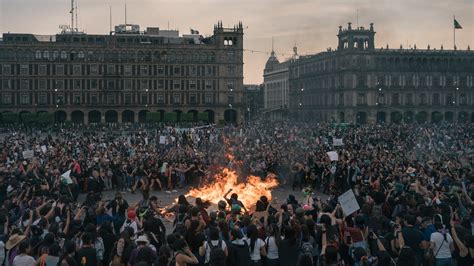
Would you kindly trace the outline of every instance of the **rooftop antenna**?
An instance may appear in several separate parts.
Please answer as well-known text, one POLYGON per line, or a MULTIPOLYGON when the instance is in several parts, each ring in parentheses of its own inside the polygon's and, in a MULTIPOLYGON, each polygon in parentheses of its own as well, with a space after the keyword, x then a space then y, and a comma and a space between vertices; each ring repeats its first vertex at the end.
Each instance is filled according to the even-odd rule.
POLYGON ((71 8, 70 12, 71 16, 71 31, 75 30, 74 29, 74 0, 71 0, 71 8))
POLYGON ((78 8, 77 1, 75 1, 75 24, 76 22, 75 28, 76 33, 78 30, 78 8))
POLYGON ((125 13, 125 25, 127 25, 127 5, 126 0, 125 1, 125 11, 124 9, 125 13))
POLYGON ((274 38, 272 35, 272 52, 274 52, 274 38))

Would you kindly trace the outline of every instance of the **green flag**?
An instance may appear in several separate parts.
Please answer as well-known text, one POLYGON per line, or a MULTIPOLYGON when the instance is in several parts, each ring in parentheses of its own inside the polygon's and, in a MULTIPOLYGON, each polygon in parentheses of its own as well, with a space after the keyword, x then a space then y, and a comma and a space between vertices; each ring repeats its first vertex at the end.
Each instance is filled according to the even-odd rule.
POLYGON ((457 29, 462 29, 462 27, 456 19, 454 19, 454 28, 457 29))

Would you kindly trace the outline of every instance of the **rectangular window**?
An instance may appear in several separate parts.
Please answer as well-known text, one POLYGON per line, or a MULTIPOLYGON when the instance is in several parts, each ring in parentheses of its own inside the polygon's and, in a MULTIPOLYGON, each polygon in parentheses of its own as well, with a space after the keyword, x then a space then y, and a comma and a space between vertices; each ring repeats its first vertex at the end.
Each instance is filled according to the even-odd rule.
POLYGON ((12 98, 11 94, 7 93, 6 93, 2 95, 2 103, 5 104, 12 104, 12 98))
POLYGON ((130 65, 125 65, 124 68, 124 75, 129 76, 133 75, 132 74, 132 66, 130 65))
POLYGON ((207 76, 212 76, 212 67, 211 66, 207 66, 206 69, 207 70, 206 73, 207 76))
POLYGON ((228 104, 234 104, 234 95, 229 95, 228 94, 227 99, 228 104))
POLYGON ((157 74, 160 75, 164 75, 164 73, 165 71, 163 66, 157 66, 157 74))
POLYGON ((113 65, 109 64, 108 66, 107 64, 107 74, 110 75, 115 75, 115 65, 113 65))
POLYGON ((180 67, 179 66, 175 66, 173 69, 173 74, 175 75, 179 75, 180 71, 180 67))
POLYGON ((20 67, 20 75, 24 76, 29 75, 29 65, 25 64, 22 64, 20 67))
POLYGON ((190 67, 190 76, 196 76, 197 72, 196 67, 195 65, 191 66, 190 67))
POLYGON ((128 79, 124 80, 124 86, 125 90, 131 90, 132 88, 132 80, 128 79))
POLYGON ((11 75, 11 65, 7 64, 4 64, 2 67, 2 74, 5 75, 11 75))
POLYGON ((91 102, 93 105, 98 104, 98 96, 96 94, 92 94, 94 95, 91 95, 91 102))
POLYGON ((78 94, 74 94, 74 104, 78 105, 81 104, 81 96, 78 94))
POLYGON ((420 105, 426 105, 427 101, 426 98, 426 94, 422 93, 421 95, 420 93, 419 101, 420 105))
POLYGON ((97 80, 91 80, 91 88, 92 90, 96 90, 98 86, 98 84, 97 80))
POLYGON ((446 105, 454 105, 455 103, 454 98, 452 94, 448 94, 446 97, 446 105))
POLYGON ((47 94, 45 93, 40 93, 38 96, 38 102, 40 105, 44 105, 47 104, 47 94))
POLYGON ((11 89, 11 80, 2 80, 2 87, 4 90, 8 90, 11 89))
POLYGON ((38 83, 38 89, 41 90, 46 90, 47 82, 46 80, 39 80, 38 83))
POLYGON ((341 93, 339 95, 339 103, 340 105, 344 105, 344 95, 345 94, 341 93))
POLYGON ((56 104, 59 105, 64 103, 65 102, 64 99, 64 95, 57 95, 56 98, 56 104))
POLYGON ((147 76, 149 75, 148 66, 141 66, 140 70, 140 74, 143 76, 147 76))
POLYGON ((366 98, 365 94, 361 93, 359 93, 357 99, 357 103, 358 105, 362 105, 366 104, 366 98))
POLYGON ((110 80, 106 82, 107 86, 107 89, 110 90, 115 90, 115 81, 110 80))
POLYGON ((141 80, 140 83, 140 89, 143 90, 148 90, 149 88, 149 84, 148 80, 141 80))
POLYGON ((21 104, 25 105, 30 104, 30 98, 29 94, 21 94, 20 99, 20 104, 21 104))
POLYGON ((21 80, 21 89, 24 90, 28 90, 29 88, 29 84, 30 84, 29 80, 21 80))
POLYGON ((233 75, 235 74, 235 67, 233 66, 228 66, 227 69, 228 75, 232 76, 233 75))
POLYGON ((205 83, 205 88, 208 89, 212 89, 213 85, 212 87, 212 80, 206 80, 205 83))
POLYGON ((205 95, 205 103, 208 104, 212 103, 213 101, 213 99, 212 94, 208 93, 206 94, 205 95))
POLYGON ((130 93, 126 93, 128 94, 125 94, 124 98, 125 104, 131 104, 132 102, 132 97, 130 93))
POLYGON ((176 104, 180 104, 181 100, 181 98, 180 94, 174 94, 173 97, 173 103, 176 104))
POLYGON ((396 93, 392 95, 392 104, 394 105, 398 105, 400 104, 399 95, 400 94, 396 93))
POLYGON ((64 89, 64 80, 56 80, 55 83, 55 89, 62 90, 64 89))
POLYGON ((233 51, 228 51, 227 54, 227 60, 230 61, 234 61, 234 55, 235 55, 233 51))
POLYGON ((165 100, 164 102, 164 95, 162 94, 158 94, 157 98, 157 102, 160 104, 164 104, 165 100))
POLYGON ((64 65, 60 64, 61 65, 56 65, 56 75, 59 76, 64 76, 64 65))
POLYGON ((181 82, 178 80, 174 80, 173 83, 173 89, 180 89, 181 87, 181 82))
POLYGON ((406 95, 406 105, 413 105, 413 95, 410 93, 406 95))
POLYGON ((467 103, 467 99, 466 94, 461 94, 459 97, 459 104, 462 105, 466 105, 467 103))
POLYGON ((98 66, 97 64, 93 64, 91 65, 90 66, 90 71, 91 75, 98 75, 98 66))
POLYGON ((189 103, 192 104, 196 104, 197 102, 197 98, 196 94, 190 94, 189 103))
POLYGON ((38 68, 38 75, 42 76, 46 76, 47 72, 47 66, 43 64, 44 65, 39 65, 38 68))
POLYGON ((146 94, 142 94, 141 97, 141 103, 143 104, 147 104, 148 102, 148 98, 146 94))
POLYGON ((192 90, 196 89, 197 85, 196 87, 196 80, 190 80, 189 83, 189 88, 192 90))
POLYGON ((115 95, 113 94, 109 94, 111 93, 107 94, 107 104, 115 104, 115 95))
POLYGON ((81 74, 81 65, 73 65, 73 75, 76 76, 80 76, 81 74))
POLYGON ((227 83, 227 89, 231 91, 233 91, 234 87, 234 81, 232 80, 228 80, 227 83))
POLYGON ((163 89, 164 87, 164 80, 158 80, 158 89, 163 89))
POLYGON ((81 80, 73 80, 73 89, 76 90, 80 90, 81 88, 81 80))
POLYGON ((440 103, 440 95, 436 93, 437 94, 433 94, 433 105, 439 105, 440 103))

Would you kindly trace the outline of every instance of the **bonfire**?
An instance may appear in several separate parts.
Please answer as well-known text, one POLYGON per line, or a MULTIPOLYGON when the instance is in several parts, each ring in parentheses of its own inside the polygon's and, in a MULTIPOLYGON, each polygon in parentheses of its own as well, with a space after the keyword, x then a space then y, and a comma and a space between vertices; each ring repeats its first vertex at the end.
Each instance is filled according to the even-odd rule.
POLYGON ((272 198, 271 190, 277 186, 278 186, 278 180, 273 176, 269 176, 263 180, 259 177, 251 175, 247 177, 246 181, 242 183, 239 183, 238 175, 235 171, 228 168, 222 168, 221 172, 211 177, 213 178, 210 183, 202 187, 193 189, 185 195, 197 198, 197 197, 215 204, 217 204, 219 200, 223 199, 224 194, 232 188, 232 193, 236 193, 239 197, 239 199, 248 209, 252 208, 261 196, 266 196, 270 201, 272 198))

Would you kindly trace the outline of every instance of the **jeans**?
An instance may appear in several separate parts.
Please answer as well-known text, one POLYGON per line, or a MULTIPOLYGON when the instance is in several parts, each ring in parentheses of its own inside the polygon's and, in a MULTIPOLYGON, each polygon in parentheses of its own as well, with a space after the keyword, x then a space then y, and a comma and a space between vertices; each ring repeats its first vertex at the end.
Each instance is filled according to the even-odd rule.
POLYGON ((279 266, 279 261, 278 257, 277 259, 270 259, 266 258, 264 261, 264 265, 267 266, 279 266))
POLYGON ((263 264, 262 265, 262 260, 251 260, 250 265, 255 266, 262 266, 263 264))
POLYGON ((436 258, 435 262, 435 266, 451 266, 452 264, 452 258, 436 258))

